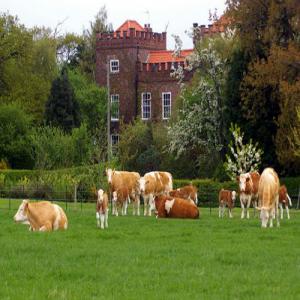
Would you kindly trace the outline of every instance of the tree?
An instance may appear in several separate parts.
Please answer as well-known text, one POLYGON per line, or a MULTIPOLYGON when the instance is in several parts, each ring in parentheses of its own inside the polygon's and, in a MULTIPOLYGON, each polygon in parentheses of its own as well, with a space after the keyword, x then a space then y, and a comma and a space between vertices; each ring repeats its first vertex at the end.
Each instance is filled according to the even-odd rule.
POLYGON ((230 131, 233 136, 234 140, 230 142, 229 147, 230 152, 226 156, 226 161, 224 164, 225 169, 232 180, 236 180, 235 179, 237 175, 249 172, 257 171, 261 163, 261 158, 263 151, 258 148, 258 143, 253 144, 251 138, 248 144, 243 144, 244 133, 241 132, 240 128, 236 125, 231 124, 230 131))
POLYGON ((30 117, 18 106, 15 104, 2 104, 0 107, 0 161, 3 160, 7 162, 13 168, 30 168, 33 166, 33 162, 31 158, 31 154, 30 150, 31 148, 29 136, 30 135, 31 121, 30 117))
POLYGON ((46 104, 45 115, 46 124, 56 127, 60 127, 62 129, 66 132, 71 132, 72 129, 80 125, 80 121, 79 106, 77 101, 75 98, 73 89, 69 81, 67 71, 64 67, 61 74, 58 78, 53 81, 49 98, 46 104))

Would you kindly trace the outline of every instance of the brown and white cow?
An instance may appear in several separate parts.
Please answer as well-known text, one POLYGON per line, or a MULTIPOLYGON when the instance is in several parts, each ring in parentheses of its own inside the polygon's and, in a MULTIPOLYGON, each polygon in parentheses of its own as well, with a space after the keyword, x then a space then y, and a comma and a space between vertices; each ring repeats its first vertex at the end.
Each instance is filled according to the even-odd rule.
POLYGON ((14 217, 15 221, 20 223, 29 222, 30 226, 29 230, 36 231, 49 231, 61 229, 67 229, 68 225, 68 221, 66 216, 63 210, 60 206, 56 204, 52 204, 52 203, 48 201, 34 202, 29 202, 29 200, 23 200, 17 212, 14 217))
POLYGON ((198 208, 194 202, 195 201, 180 198, 172 197, 165 195, 159 195, 161 196, 156 196, 154 202, 155 202, 155 206, 157 213, 157 218, 186 218, 195 219, 199 218, 199 212, 198 208))
POLYGON ((245 207, 246 209, 246 213, 248 220, 249 218, 249 210, 251 202, 253 203, 254 210, 254 214, 255 214, 255 210, 258 205, 258 186, 260 178, 260 177, 259 173, 255 171, 255 172, 246 173, 242 174, 239 176, 237 176, 237 180, 239 185, 239 193, 241 206, 242 210, 241 214, 241 218, 244 218, 245 214, 245 207))
POLYGON ((219 193, 219 218, 223 217, 224 215, 225 208, 227 205, 229 213, 229 217, 232 218, 232 209, 233 209, 236 197, 236 192, 234 191, 227 190, 221 189, 219 193))
POLYGON ((151 212, 154 205, 154 197, 165 194, 168 195, 173 188, 173 182, 172 175, 168 172, 157 171, 153 171, 145 174, 144 176, 140 178, 139 183, 139 188, 144 200, 144 216, 148 215, 151 216, 151 212))
POLYGON ((139 184, 140 174, 136 172, 118 171, 117 171, 110 169, 106 169, 106 173, 108 182, 110 188, 111 196, 113 192, 126 187, 127 188, 129 193, 129 197, 133 202, 133 215, 138 214, 136 215, 140 215, 140 195, 139 184))
POLYGON ((118 207, 121 207, 121 211, 122 215, 127 215, 127 207, 130 200, 129 193, 129 191, 127 187, 122 187, 124 188, 119 188, 119 189, 113 192, 113 199, 112 197, 114 207, 115 215, 118 216, 118 207))
POLYGON ((190 185, 184 186, 175 190, 171 190, 169 193, 170 196, 180 198, 186 199, 194 201, 197 206, 198 203, 197 188, 191 184, 190 185))
POLYGON ((292 206, 292 202, 290 197, 287 192, 287 189, 285 185, 283 185, 280 187, 279 194, 279 204, 281 216, 281 219, 283 219, 283 203, 285 206, 288 220, 289 218, 290 220, 289 209, 288 205, 292 206))
POLYGON ((104 227, 108 228, 108 206, 109 204, 108 199, 108 195, 101 189, 100 188, 97 192, 97 197, 96 212, 97 226, 102 229, 106 228, 104 227))
POLYGON ((277 222, 277 226, 280 227, 278 211, 279 193, 280 184, 279 183, 279 179, 277 173, 271 168, 266 168, 261 175, 259 182, 259 190, 258 188, 259 199, 261 206, 257 208, 261 211, 260 218, 261 216, 262 227, 267 227, 269 220, 270 224, 270 227, 273 227, 273 217, 276 216, 277 222))

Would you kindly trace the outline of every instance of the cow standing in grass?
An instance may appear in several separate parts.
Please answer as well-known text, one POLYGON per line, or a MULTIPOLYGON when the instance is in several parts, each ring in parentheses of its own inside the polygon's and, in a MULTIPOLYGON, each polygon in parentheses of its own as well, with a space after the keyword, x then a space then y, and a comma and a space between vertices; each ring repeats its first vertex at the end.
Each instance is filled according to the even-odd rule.
POLYGON ((101 189, 100 188, 97 192, 97 197, 96 212, 97 226, 102 229, 106 228, 104 227, 108 228, 108 195, 101 189))
POLYGON ((258 188, 259 199, 261 206, 257 208, 261 211, 260 215, 263 228, 267 227, 269 221, 271 227, 273 227, 273 217, 275 216, 277 220, 277 226, 280 227, 278 210, 279 194, 279 187, 280 189, 279 179, 277 173, 271 168, 266 168, 261 175, 259 182, 259 190, 258 188))
POLYGON ((123 215, 127 215, 127 207, 130 200, 128 188, 126 187, 122 188, 120 188, 116 191, 113 192, 113 199, 112 199, 115 206, 115 215, 118 216, 118 207, 121 207, 121 214, 123 215))
POLYGON ((139 181, 140 177, 139 173, 135 172, 120 171, 116 171, 111 169, 106 169, 106 173, 108 182, 110 188, 111 196, 115 190, 116 191, 126 188, 128 189, 129 198, 132 200, 133 204, 133 215, 138 214, 136 215, 140 215, 140 198, 139 181))
POLYGON ((173 187, 173 182, 172 175, 168 172, 155 171, 151 172, 145 174, 139 181, 139 187, 144 200, 144 216, 148 215, 151 216, 151 212, 154 207, 154 197, 165 194, 167 196, 173 187))
POLYGON ((184 186, 171 191, 169 193, 170 196, 175 197, 191 200, 197 205, 198 203, 197 188, 191 184, 190 185, 184 186))
POLYGON ((292 202, 290 197, 287 192, 287 189, 285 185, 283 185, 280 187, 279 194, 279 205, 280 209, 281 219, 283 219, 283 205, 285 205, 286 212, 287 214, 287 218, 290 219, 289 210, 289 205, 292 206, 292 202))
POLYGON ((56 204, 52 204, 52 203, 48 201, 34 202, 29 202, 29 200, 23 200, 17 212, 14 217, 15 222, 25 223, 26 225, 27 221, 30 225, 29 230, 36 231, 49 231, 61 229, 65 230, 68 226, 68 221, 66 216, 63 210, 60 206, 56 204))
POLYGON ((199 212, 198 208, 195 203, 191 200, 182 199, 180 198, 172 197, 165 195, 159 195, 161 196, 156 196, 154 200, 155 206, 157 213, 157 218, 184 218, 195 219, 199 218, 199 212))
POLYGON ((258 186, 260 178, 260 176, 258 172, 252 172, 250 173, 246 173, 236 177, 239 185, 239 192, 241 208, 242 209, 241 216, 242 220, 245 216, 245 211, 246 209, 246 213, 248 220, 249 218, 249 209, 252 201, 254 209, 254 213, 255 215, 255 210, 258 205, 258 186))
POLYGON ((229 215, 230 218, 232 218, 232 209, 233 209, 236 197, 236 192, 234 191, 227 190, 221 189, 219 193, 219 218, 223 218, 226 205, 228 207, 229 215))

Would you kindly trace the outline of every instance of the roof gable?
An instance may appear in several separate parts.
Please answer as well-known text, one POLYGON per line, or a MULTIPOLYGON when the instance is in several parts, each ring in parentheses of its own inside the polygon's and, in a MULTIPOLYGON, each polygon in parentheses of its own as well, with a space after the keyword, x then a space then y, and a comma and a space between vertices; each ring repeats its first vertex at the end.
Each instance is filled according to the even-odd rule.
POLYGON ((145 31, 145 30, 137 21, 133 20, 126 20, 120 27, 115 30, 118 31, 127 31, 130 29, 128 28, 133 28, 137 31, 145 31))

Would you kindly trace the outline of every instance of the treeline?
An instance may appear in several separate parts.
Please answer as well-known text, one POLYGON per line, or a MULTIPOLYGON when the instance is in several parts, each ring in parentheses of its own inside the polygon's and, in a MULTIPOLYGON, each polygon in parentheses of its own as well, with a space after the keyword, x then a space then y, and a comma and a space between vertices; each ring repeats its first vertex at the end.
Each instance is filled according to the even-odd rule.
POLYGON ((95 64, 96 32, 111 30, 111 25, 107 23, 107 14, 104 6, 90 23, 89 28, 84 30, 81 35, 70 33, 60 34, 62 24, 58 24, 54 29, 42 27, 27 28, 21 24, 18 18, 7 13, 0 13, 0 152, 1 168, 26 168, 51 169, 90 164, 103 160, 106 149, 106 90, 97 86, 95 82, 95 64))

